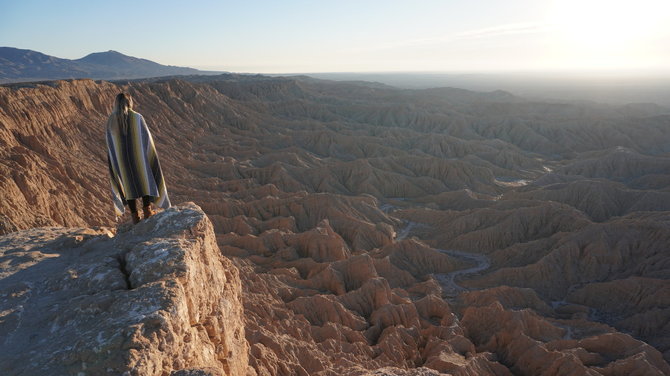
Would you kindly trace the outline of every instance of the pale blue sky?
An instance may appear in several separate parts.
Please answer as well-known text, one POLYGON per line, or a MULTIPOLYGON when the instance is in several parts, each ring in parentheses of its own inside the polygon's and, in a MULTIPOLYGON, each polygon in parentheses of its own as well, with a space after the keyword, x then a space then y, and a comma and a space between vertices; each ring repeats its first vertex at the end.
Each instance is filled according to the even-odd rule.
POLYGON ((0 0, 0 45, 36 50, 57 57, 75 59, 92 52, 113 50, 165 64, 241 72, 282 73, 286 72, 385 71, 435 71, 458 72, 562 70, 660 70, 670 66, 670 1, 664 0, 509 0, 319 1, 124 1, 69 0, 53 1, 21 0, 0 0))

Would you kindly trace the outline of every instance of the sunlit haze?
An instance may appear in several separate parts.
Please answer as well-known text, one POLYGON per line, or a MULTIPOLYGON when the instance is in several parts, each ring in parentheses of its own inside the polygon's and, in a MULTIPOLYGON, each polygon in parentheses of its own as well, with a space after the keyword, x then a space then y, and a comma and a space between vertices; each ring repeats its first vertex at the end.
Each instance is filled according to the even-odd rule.
POLYGON ((411 1, 179 1, 3 1, 0 7, 0 45, 34 50, 58 57, 76 59, 92 52, 113 50, 165 64, 237 72, 281 73, 302 72, 521 72, 531 71, 656 72, 665 70, 670 64, 670 2, 662 0, 569 0, 553 1, 521 0, 441 1, 437 0, 411 1))

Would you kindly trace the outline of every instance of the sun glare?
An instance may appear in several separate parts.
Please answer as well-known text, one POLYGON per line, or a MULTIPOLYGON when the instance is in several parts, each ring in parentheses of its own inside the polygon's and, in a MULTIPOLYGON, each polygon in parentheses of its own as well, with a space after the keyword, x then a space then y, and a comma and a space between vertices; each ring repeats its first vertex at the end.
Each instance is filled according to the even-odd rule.
POLYGON ((664 20, 670 10, 670 1, 666 0, 562 0, 555 2, 551 13, 552 23, 560 35, 576 45, 592 50, 624 49, 629 48, 658 32, 660 28, 665 27, 664 20))
POLYGON ((664 41, 670 33, 670 0, 558 0, 553 2, 550 11, 548 26, 558 43, 551 46, 552 63, 565 67, 604 70, 633 69, 649 69, 660 64, 661 51, 665 50, 664 41))

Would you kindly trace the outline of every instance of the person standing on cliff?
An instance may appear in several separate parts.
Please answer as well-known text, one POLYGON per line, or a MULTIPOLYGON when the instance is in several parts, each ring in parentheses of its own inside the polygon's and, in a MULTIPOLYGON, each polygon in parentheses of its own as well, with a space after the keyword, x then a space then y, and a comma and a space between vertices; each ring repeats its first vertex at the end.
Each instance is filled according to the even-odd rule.
POLYGON ((165 209, 171 206, 162 172, 152 136, 142 115, 134 111, 132 98, 126 93, 120 93, 116 97, 113 111, 107 120, 106 137, 108 156, 108 162, 114 207, 117 219, 125 212, 125 204, 129 207, 134 225, 140 221, 140 217, 137 207, 136 199, 142 198, 143 206, 143 215, 145 219, 155 214, 151 205, 165 209))

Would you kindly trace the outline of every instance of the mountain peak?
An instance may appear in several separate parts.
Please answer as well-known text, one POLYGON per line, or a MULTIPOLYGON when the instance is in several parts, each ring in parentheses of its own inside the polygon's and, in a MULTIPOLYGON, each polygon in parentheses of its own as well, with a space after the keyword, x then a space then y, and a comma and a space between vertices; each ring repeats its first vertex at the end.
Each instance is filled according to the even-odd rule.
POLYGON ((93 52, 78 60, 85 59, 92 56, 115 56, 132 57, 115 50, 107 50, 109 51, 99 52, 93 52))
POLYGON ((85 63, 90 63, 104 65, 127 64, 131 64, 135 62, 144 62, 157 65, 161 65, 159 64, 145 59, 141 59, 126 55, 117 51, 111 50, 104 52, 95 52, 85 56, 85 57, 76 60, 74 61, 85 63))
POLYGON ((57 58, 36 51, 6 47, 0 47, 0 82, 12 82, 80 78, 103 79, 129 79, 166 76, 204 74, 218 73, 220 72, 204 72, 193 68, 169 66, 160 64, 146 59, 130 56, 114 50, 110 50, 103 52, 95 52, 74 60, 57 58))

